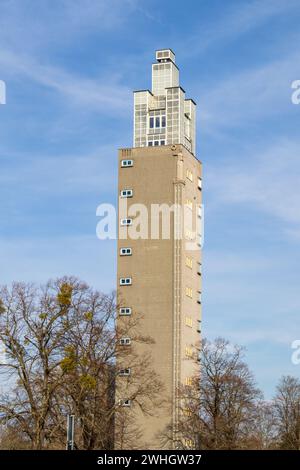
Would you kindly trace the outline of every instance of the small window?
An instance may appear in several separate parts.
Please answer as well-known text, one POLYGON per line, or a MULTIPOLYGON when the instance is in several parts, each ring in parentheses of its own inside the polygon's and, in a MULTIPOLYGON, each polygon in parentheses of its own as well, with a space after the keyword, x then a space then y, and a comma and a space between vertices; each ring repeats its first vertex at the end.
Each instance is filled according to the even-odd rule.
POLYGON ((200 333, 201 333, 201 320, 198 320, 197 323, 197 332, 200 333))
POLYGON ((185 238, 188 240, 194 240, 195 236, 194 232, 190 230, 187 229, 185 232, 185 238))
POLYGON ((185 380, 185 385, 187 386, 191 386, 193 381, 192 378, 193 377, 186 377, 185 380))
POLYGON ((154 128, 154 117, 150 117, 149 124, 149 126, 151 129, 154 128))
POLYGON ((125 285, 132 285, 132 280, 129 276, 128 278, 120 278, 120 285, 124 286, 125 285))
POLYGON ((192 288, 188 287, 186 287, 185 294, 186 292, 186 296, 188 296, 190 298, 194 297, 193 296, 193 292, 192 288))
POLYGON ((121 226, 128 226, 132 225, 132 219, 121 219, 121 226))
POLYGON ((192 449, 194 447, 194 443, 193 440, 185 438, 184 441, 184 446, 188 448, 188 449, 192 449))
POLYGON ((132 167, 133 165, 133 160, 122 160, 121 163, 121 167, 132 167))
POLYGON ((188 257, 186 257, 186 263, 185 263, 187 267, 191 268, 192 270, 193 266, 193 262, 192 258, 188 257))
POLYGON ((128 256, 132 255, 132 249, 130 248, 121 248, 120 251, 120 255, 123 256, 128 256))
POLYGON ((191 347, 186 347, 185 350, 185 356, 189 358, 191 358, 193 356, 193 352, 191 347))
POLYGON ((160 127, 160 117, 158 116, 156 116, 155 121, 155 127, 158 128, 160 127))
POLYGON ((149 141, 148 144, 148 146, 153 146, 153 141, 149 141))
POLYGON ((159 145, 159 141, 154 141, 154 146, 158 146, 159 145))
POLYGON ((192 200, 188 199, 186 199, 186 205, 188 208, 192 210, 193 208, 193 204, 192 200))
POLYGON ((199 206, 198 209, 198 217, 201 218, 202 216, 202 206, 199 206))
POLYGON ((165 145, 165 140, 161 140, 160 143, 161 145, 165 145))
POLYGON ((122 369, 119 371, 119 375, 122 376, 130 376, 131 372, 131 369, 129 368, 125 368, 127 369, 122 369))
POLYGON ((197 301, 200 305, 202 301, 202 295, 200 291, 198 291, 198 296, 197 301))
POLYGON ((189 179, 192 183, 193 179, 193 174, 188 168, 186 171, 186 175, 187 179, 189 179))
POLYGON ((121 190, 121 194, 120 192, 122 198, 128 198, 133 196, 133 190, 131 189, 124 189, 126 190, 121 190))
POLYGON ((201 190, 202 190, 202 179, 200 178, 198 178, 198 189, 201 190))
POLYGON ((199 261, 197 264, 197 274, 200 275, 202 274, 202 265, 199 261))
POLYGON ((161 117, 161 127, 166 127, 166 116, 164 115, 162 116, 161 117))
POLYGON ((119 314, 122 315, 126 316, 131 315, 132 311, 133 310, 129 307, 121 307, 119 310, 119 314))
POLYGON ((123 400, 121 400, 119 401, 119 405, 125 407, 130 407, 131 405, 131 400, 127 399, 123 400))
POLYGON ((122 345, 127 346, 131 344, 131 338, 127 337, 123 338, 121 338, 119 342, 121 346, 122 345))
POLYGON ((186 316, 185 318, 185 322, 186 326, 193 327, 193 319, 190 317, 186 316))

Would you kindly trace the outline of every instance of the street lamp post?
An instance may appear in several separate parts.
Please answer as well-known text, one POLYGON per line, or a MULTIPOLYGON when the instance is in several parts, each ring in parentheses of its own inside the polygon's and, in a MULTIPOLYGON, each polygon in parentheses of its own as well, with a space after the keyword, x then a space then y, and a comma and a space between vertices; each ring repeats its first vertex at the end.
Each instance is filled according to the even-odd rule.
POLYGON ((70 415, 67 415, 67 439, 66 450, 74 450, 74 427, 75 417, 76 416, 68 414, 70 415))

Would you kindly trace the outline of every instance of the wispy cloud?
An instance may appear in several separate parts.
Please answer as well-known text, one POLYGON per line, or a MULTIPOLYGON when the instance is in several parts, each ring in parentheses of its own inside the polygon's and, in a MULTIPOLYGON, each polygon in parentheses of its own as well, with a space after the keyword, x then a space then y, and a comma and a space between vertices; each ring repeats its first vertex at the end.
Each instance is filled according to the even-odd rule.
POLYGON ((128 109, 131 101, 131 91, 127 87, 115 82, 114 77, 103 76, 93 80, 88 78, 78 77, 58 67, 39 63, 33 58, 21 56, 11 52, 2 50, 0 57, 0 65, 4 70, 6 75, 16 78, 22 79, 26 78, 32 80, 40 85, 53 89, 72 103, 79 106, 84 106, 85 111, 90 110, 96 110, 101 111, 105 114, 118 111, 123 112, 128 109))
POLYGON ((79 45, 83 38, 95 32, 99 35, 108 33, 123 25, 138 6, 140 2, 136 0, 46 0, 39 2, 28 0, 10 0, 1 2, 0 31, 0 42, 20 53, 26 43, 26 51, 42 51, 45 47, 49 48, 60 45, 65 47, 74 44, 79 45))
POLYGON ((235 39, 248 32, 259 27, 270 20, 277 16, 285 13, 289 13, 294 9, 300 8, 298 0, 290 0, 286 2, 279 0, 260 0, 248 1, 240 2, 233 2, 227 9, 225 4, 225 13, 222 8, 222 15, 216 20, 214 15, 214 21, 209 24, 200 25, 197 32, 189 36, 184 43, 183 54, 187 57, 198 55, 203 53, 213 46, 219 46, 223 47, 226 42, 235 39))
POLYGON ((294 79, 300 75, 300 52, 291 52, 290 56, 276 59, 265 65, 258 67, 253 65, 245 71, 236 73, 229 78, 220 82, 216 82, 211 90, 199 91, 200 96, 201 110, 199 126, 204 133, 214 133, 224 129, 240 128, 252 121, 269 117, 279 116, 283 113, 290 113, 294 110, 291 101, 291 84, 294 79))
POLYGON ((284 139, 276 142, 264 149, 260 149, 252 145, 240 161, 236 158, 227 164, 226 168, 215 166, 210 166, 207 172, 207 184, 212 201, 220 206, 231 204, 246 204, 254 206, 256 210, 269 214, 284 222, 282 229, 283 234, 300 228, 300 193, 299 189, 300 171, 300 143, 298 139, 293 142, 284 139))

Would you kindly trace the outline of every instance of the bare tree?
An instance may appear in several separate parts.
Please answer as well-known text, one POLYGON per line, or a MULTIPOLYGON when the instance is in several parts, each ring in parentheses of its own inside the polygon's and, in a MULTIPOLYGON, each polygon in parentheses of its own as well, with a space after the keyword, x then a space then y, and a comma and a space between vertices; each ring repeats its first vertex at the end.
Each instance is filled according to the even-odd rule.
POLYGON ((276 424, 278 436, 277 436, 279 448, 283 449, 300 450, 300 380, 291 376, 283 376, 277 388, 277 392, 275 397, 273 406, 276 419, 276 424))
POLYGON ((64 284, 56 288, 48 285, 38 293, 35 286, 15 283, 10 291, 6 286, 0 290, 1 301, 0 332, 0 339, 5 348, 5 359, 0 365, 0 372, 13 387, 6 395, 2 394, 0 401, 0 413, 1 421, 11 424, 16 423, 30 441, 33 448, 40 449, 44 447, 46 424, 50 410, 53 397, 59 385, 62 375, 60 366, 61 358, 59 352, 62 339, 65 332, 71 293, 64 284))
POLYGON ((201 370, 200 374, 195 377, 192 386, 185 386, 180 390, 181 402, 181 418, 178 430, 178 437, 177 448, 187 448, 191 447, 205 449, 236 449, 247 448, 251 437, 255 419, 258 401, 261 397, 261 392, 256 388, 253 376, 243 360, 243 350, 237 346, 231 346, 225 339, 217 338, 213 343, 206 340, 202 342, 201 356, 200 360, 201 370))
MULTIPOLYGON (((116 331, 115 325, 117 308, 114 294, 106 295, 92 289, 84 283, 75 278, 66 277, 55 281, 49 281, 46 286, 38 288, 32 285, 15 283, 10 290, 6 287, 0 288, 0 340, 5 348, 5 358, 0 364, 0 372, 7 382, 7 390, 0 394, 0 422, 9 433, 9 429, 18 429, 26 446, 34 449, 51 448, 64 448, 65 438, 66 414, 71 413, 76 415, 76 447, 80 449, 113 448, 115 435, 120 439, 131 439, 128 425, 130 419, 126 421, 126 426, 115 432, 115 423, 124 412, 115 399, 115 384, 122 362, 135 373, 123 380, 124 385, 130 384, 130 398, 143 412, 148 413, 151 408, 150 404, 159 396, 162 384, 154 372, 149 369, 151 360, 134 353, 134 348, 127 349, 120 347, 120 337, 129 333, 134 342, 152 342, 151 338, 142 337, 138 331, 138 315, 116 331)), ((131 433, 136 434, 137 430, 132 426, 131 433)))

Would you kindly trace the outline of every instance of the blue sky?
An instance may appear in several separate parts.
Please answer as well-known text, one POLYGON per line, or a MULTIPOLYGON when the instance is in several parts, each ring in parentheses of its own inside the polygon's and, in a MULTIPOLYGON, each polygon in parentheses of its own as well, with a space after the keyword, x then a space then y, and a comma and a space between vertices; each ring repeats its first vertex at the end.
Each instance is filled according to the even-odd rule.
POLYGON ((300 107, 291 103, 291 82, 300 78, 300 0, 185 1, 129 0, 0 0, 0 78, 7 84, 7 104, 0 107, 0 283, 22 280, 39 282, 65 274, 75 274, 105 292, 115 288, 116 264, 115 242, 96 240, 96 207, 103 202, 116 203, 117 148, 132 146, 132 90, 150 88, 150 73, 155 49, 169 47, 174 50, 181 73, 181 84, 198 105, 198 157, 203 162, 205 214, 206 218, 203 278, 203 327, 205 336, 212 338, 220 335, 247 347, 247 359, 267 397, 271 397, 279 376, 289 373, 300 377, 300 367, 291 363, 291 341, 300 338, 300 107))

